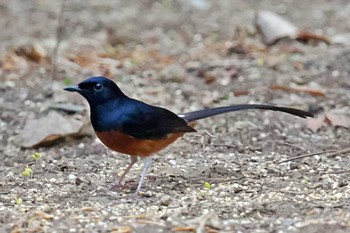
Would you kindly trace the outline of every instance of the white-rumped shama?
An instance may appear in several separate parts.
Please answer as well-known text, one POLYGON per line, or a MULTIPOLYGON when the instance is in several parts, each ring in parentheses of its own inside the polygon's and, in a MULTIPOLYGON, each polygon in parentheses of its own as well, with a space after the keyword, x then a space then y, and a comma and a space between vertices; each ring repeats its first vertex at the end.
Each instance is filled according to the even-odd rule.
POLYGON ((118 187, 127 173, 140 157, 144 158, 144 168, 137 188, 136 193, 140 191, 143 181, 151 162, 150 156, 166 147, 187 132, 195 132, 197 131, 188 124, 193 121, 224 113, 248 109, 258 109, 280 111, 304 118, 309 117, 314 117, 312 113, 305 111, 292 108, 257 104, 244 104, 227 106, 201 110, 178 115, 164 108, 153 106, 126 96, 112 80, 104 77, 91 77, 76 86, 67 87, 64 90, 72 92, 77 92, 87 99, 90 106, 91 116, 91 123, 99 139, 109 148, 115 151, 125 154, 130 155, 131 161, 129 165, 125 170, 114 187, 118 187))

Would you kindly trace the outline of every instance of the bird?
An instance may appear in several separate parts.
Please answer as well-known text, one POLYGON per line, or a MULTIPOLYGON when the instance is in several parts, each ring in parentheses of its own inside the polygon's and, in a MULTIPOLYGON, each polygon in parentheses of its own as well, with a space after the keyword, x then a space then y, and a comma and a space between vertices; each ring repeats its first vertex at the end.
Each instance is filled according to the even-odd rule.
POLYGON ((302 118, 313 117, 312 113, 294 108, 284 107, 262 104, 242 104, 211 108, 189 112, 182 114, 176 114, 164 108, 147 104, 143 102, 129 97, 125 94, 122 91, 113 80, 102 76, 97 76, 88 78, 77 85, 64 88, 65 91, 76 92, 83 96, 87 101, 90 107, 90 120, 93 128, 97 136, 105 146, 114 151, 130 156, 130 162, 112 188, 117 188, 121 186, 123 180, 134 164, 141 158, 143 159, 143 169, 136 190, 135 194, 139 193, 143 184, 147 171, 151 164, 153 155, 168 146, 186 133, 197 132, 192 126, 193 121, 221 114, 236 111, 252 109, 270 110, 282 112, 294 115, 302 118))

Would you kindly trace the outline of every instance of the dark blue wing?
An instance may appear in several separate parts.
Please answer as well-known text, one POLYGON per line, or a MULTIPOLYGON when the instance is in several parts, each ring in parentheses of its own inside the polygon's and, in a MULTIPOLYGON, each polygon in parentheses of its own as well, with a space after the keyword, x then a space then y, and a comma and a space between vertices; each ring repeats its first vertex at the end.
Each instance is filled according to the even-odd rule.
POLYGON ((103 125, 108 125, 109 129, 114 129, 138 139, 160 139, 166 137, 169 133, 182 132, 195 132, 196 130, 189 126, 186 121, 170 111, 163 108, 152 106, 133 99, 123 100, 123 103, 120 105, 116 103, 112 112, 105 113, 105 122, 100 126, 101 131, 105 131, 103 125))

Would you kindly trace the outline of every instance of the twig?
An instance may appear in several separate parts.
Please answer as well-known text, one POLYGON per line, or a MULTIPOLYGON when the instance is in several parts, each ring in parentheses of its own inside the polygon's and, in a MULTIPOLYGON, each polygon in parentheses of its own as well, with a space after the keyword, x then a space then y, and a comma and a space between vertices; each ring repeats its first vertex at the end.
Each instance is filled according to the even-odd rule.
POLYGON ((234 178, 208 178, 204 180, 202 179, 193 179, 189 181, 196 187, 200 187, 204 185, 204 182, 209 182, 211 184, 219 184, 228 183, 233 181, 242 180, 247 177, 241 176, 242 177, 234 178))
POLYGON ((324 97, 326 93, 322 90, 315 89, 311 89, 303 87, 295 87, 283 86, 277 85, 273 85, 269 87, 271 88, 269 89, 274 90, 280 90, 288 92, 303 93, 307 93, 313 96, 322 96, 324 97))
POLYGON ((172 228, 172 231, 177 232, 196 232, 196 227, 186 226, 184 227, 176 227, 172 228))
POLYGON ((66 0, 63 0, 61 4, 61 8, 58 17, 58 25, 56 33, 56 44, 54 48, 52 59, 52 75, 53 79, 55 79, 57 74, 57 67, 58 55, 59 47, 63 39, 63 37, 65 33, 64 24, 63 19, 64 21, 64 14, 66 2, 66 0))
POLYGON ((156 221, 149 220, 143 219, 139 219, 135 221, 138 221, 136 222, 142 224, 155 225, 161 227, 165 227, 166 225, 160 222, 156 221))
POLYGON ((281 189, 279 190, 269 190, 269 192, 284 193, 289 194, 302 195, 306 193, 304 193, 299 191, 289 190, 285 190, 281 189))
MULTIPOLYGON (((209 213, 202 216, 200 220, 198 228, 196 230, 197 233, 206 232, 210 232, 206 231, 206 227, 208 227, 213 228, 209 224, 213 222, 218 222, 218 216, 214 213, 216 212, 209 212, 209 213)), ((220 229, 216 229, 214 230, 218 230, 220 229)), ((214 231, 210 231, 211 232, 215 232, 214 231)), ((215 231, 216 232, 218 232, 219 231, 215 231)))
POLYGON ((336 152, 333 150, 329 151, 325 151, 317 152, 301 155, 294 157, 293 157, 289 159, 278 162, 278 164, 279 164, 292 161, 302 158, 309 157, 313 156, 318 155, 329 153, 336 152))
POLYGON ((342 154, 349 153, 350 151, 350 146, 349 148, 341 149, 343 150, 336 151, 325 156, 328 157, 332 157, 342 154))
MULTIPOLYGON (((205 146, 210 147, 223 147, 236 149, 240 147, 237 145, 232 145, 220 144, 208 143, 210 144, 205 144, 205 146)), ((184 138, 182 139, 190 143, 199 145, 203 145, 203 142, 201 142, 190 140, 186 138, 184 138)))
POLYGON ((342 170, 331 172, 327 172, 321 173, 322 175, 327 174, 339 174, 350 173, 350 169, 346 169, 348 170, 342 170))
POLYGON ((305 149, 301 147, 300 146, 285 142, 279 142, 276 144, 283 145, 292 147, 305 151, 305 149))

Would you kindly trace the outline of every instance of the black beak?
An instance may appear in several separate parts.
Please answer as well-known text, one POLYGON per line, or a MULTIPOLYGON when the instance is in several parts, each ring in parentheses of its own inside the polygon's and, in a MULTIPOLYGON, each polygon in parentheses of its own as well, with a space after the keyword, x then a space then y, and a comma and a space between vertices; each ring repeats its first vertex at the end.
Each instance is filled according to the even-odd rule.
POLYGON ((71 86, 64 88, 65 91, 74 92, 81 92, 82 90, 83 89, 79 88, 79 86, 71 86))

